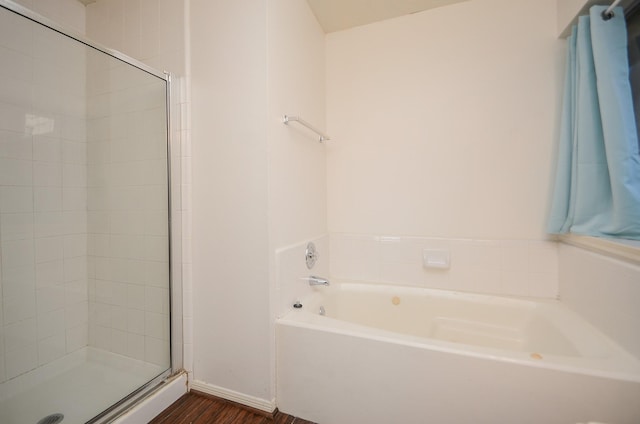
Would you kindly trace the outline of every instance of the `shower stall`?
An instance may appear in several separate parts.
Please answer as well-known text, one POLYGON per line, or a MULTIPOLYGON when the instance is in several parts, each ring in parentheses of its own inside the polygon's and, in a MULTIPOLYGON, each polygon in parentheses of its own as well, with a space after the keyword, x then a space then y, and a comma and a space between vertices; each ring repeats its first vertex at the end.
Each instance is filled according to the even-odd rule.
POLYGON ((62 28, 7 0, 0 0, 0 424, 79 423, 106 422, 176 370, 176 355, 171 354, 171 312, 169 138, 169 109, 170 77, 78 36, 70 36, 62 28))

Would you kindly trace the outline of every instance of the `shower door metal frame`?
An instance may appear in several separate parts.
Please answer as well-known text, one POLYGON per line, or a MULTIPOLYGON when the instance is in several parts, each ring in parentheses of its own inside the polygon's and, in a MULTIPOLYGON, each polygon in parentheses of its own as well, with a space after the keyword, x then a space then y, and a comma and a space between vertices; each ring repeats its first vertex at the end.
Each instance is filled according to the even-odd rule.
POLYGON ((164 81, 166 90, 166 130, 168 214, 168 250, 169 258, 168 262, 169 290, 169 336, 170 364, 168 369, 153 379, 126 396, 106 410, 100 412, 86 424, 108 423, 114 420, 122 414, 130 409, 143 399, 160 388, 172 377, 183 372, 183 342, 182 319, 182 283, 181 278, 174 278, 173 249, 172 193, 172 128, 171 124, 172 74, 166 71, 162 72, 122 53, 95 42, 74 30, 65 27, 29 9, 10 0, 0 0, 0 7, 10 11, 84 45, 101 52, 164 81))

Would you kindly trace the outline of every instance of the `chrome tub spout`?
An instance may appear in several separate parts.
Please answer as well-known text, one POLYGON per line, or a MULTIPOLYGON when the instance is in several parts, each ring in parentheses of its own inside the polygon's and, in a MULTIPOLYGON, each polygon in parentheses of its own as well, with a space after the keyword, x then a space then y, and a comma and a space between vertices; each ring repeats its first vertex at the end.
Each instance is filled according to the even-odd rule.
POLYGON ((303 279, 308 281, 310 286, 316 286, 320 285, 329 286, 330 284, 329 280, 326 279, 321 277, 315 276, 311 276, 307 277, 303 278, 303 279))

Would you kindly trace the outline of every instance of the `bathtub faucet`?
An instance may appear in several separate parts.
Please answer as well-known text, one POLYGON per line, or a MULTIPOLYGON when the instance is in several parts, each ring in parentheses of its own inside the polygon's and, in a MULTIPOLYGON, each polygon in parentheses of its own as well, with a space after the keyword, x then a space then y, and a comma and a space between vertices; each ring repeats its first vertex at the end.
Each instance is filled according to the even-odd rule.
POLYGON ((330 284, 328 280, 324 278, 316 276, 311 275, 311 276, 303 278, 304 279, 308 281, 310 286, 314 286, 321 285, 327 286, 330 284))

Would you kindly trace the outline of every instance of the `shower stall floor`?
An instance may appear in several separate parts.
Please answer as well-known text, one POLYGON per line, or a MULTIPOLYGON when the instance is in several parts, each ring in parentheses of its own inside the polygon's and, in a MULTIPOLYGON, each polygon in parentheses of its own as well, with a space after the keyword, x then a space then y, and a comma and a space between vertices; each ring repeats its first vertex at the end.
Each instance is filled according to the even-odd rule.
POLYGON ((36 424, 42 419, 52 414, 60 413, 64 415, 63 424, 80 424, 86 422, 147 382, 164 372, 167 368, 101 350, 87 347, 75 352, 37 369, 0 384, 0 424, 36 424))

